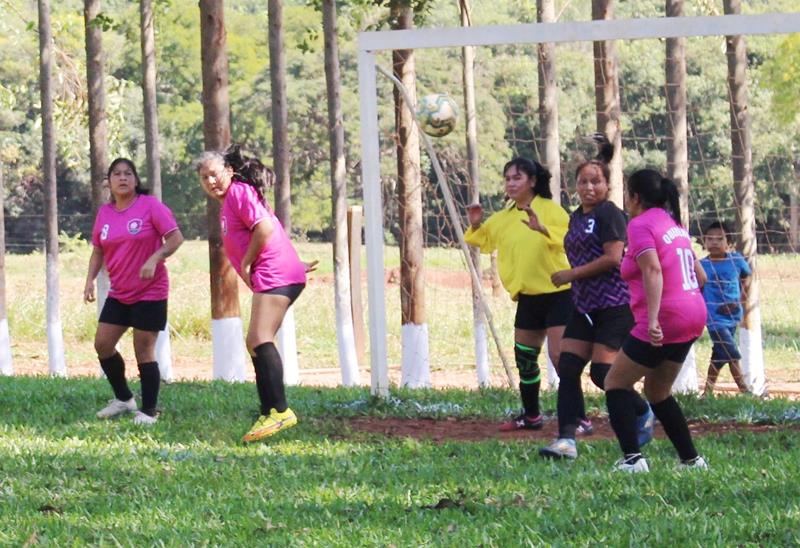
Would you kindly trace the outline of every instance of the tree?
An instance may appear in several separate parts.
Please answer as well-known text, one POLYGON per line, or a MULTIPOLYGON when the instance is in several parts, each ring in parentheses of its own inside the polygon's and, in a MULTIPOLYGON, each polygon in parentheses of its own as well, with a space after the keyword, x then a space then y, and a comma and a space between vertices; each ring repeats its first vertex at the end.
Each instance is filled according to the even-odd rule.
MULTIPOLYGON (((478 155, 477 122, 475 99, 475 84, 474 69, 476 48, 472 46, 462 47, 462 77, 466 126, 466 158, 470 203, 478 203, 480 199, 479 182, 478 155)), ((479 386, 486 386, 490 385, 488 353, 487 327, 485 322, 480 300, 482 288, 472 280, 473 329, 475 350, 476 369, 479 386)), ((459 6, 461 25, 465 27, 471 26, 471 19, 470 8, 468 0, 459 0, 459 6)), ((480 250, 471 246, 470 257, 477 272, 481 273, 480 250)))
MULTIPOLYGON (((421 387, 429 385, 428 337, 425 317, 423 253, 423 239, 421 163, 418 131, 410 109, 414 105, 406 105, 400 91, 394 88, 395 117, 397 136, 397 191, 400 228, 400 277, 402 332, 402 351, 401 382, 404 386, 421 387)), ((407 90, 411 101, 416 102, 416 83, 414 50, 394 50, 392 54, 393 72, 407 90)), ((389 4, 393 30, 413 29, 414 9, 410 4, 401 0, 395 0, 389 4)))
POLYGON ((0 375, 9 375, 13 374, 13 365, 11 351, 11 345, 7 318, 6 293, 5 258, 6 249, 5 240, 5 218, 4 213, 5 205, 4 200, 5 196, 4 173, 2 158, 0 161, 0 375))
POLYGON ((103 19, 98 17, 101 13, 101 0, 84 0, 84 15, 88 104, 91 185, 92 195, 92 211, 95 216, 103 201, 103 182, 108 162, 107 146, 108 136, 106 113, 106 95, 104 81, 104 58, 102 45, 103 19))
MULTIPOLYGON (((614 41, 598 41, 593 43, 594 57, 595 87, 595 95, 597 130, 605 134, 614 146, 614 155, 609 165, 611 178, 609 182, 611 189, 609 198, 621 207, 623 202, 622 141, 620 122, 620 100, 617 56, 614 41)), ((613 0, 592 0, 592 20, 613 20, 613 0)))
MULTIPOLYGON (((730 120, 731 156, 735 201, 737 208, 737 231, 740 235, 737 247, 748 261, 753 272, 757 272, 756 268, 757 246, 754 197, 755 191, 752 162, 752 154, 746 71, 747 67, 747 50, 744 36, 726 36, 726 50, 730 107, 730 120)), ((761 342, 761 325, 758 282, 754 275, 743 281, 743 288, 746 298, 743 325, 740 335, 740 343, 742 347, 742 363, 748 387, 756 394, 761 394, 765 389, 765 383, 761 342)), ((741 0, 723 0, 725 15, 741 13, 741 0)))
POLYGON ((52 74, 53 42, 49 0, 38 0, 39 26, 40 78, 42 132, 43 174, 45 183, 44 202, 46 232, 45 237, 46 271, 46 325, 48 345, 48 365, 51 376, 67 376, 59 306, 59 264, 56 170, 56 145, 53 112, 52 74))
POLYGON ((347 224, 347 196, 344 127, 341 100, 341 79, 339 59, 337 17, 335 0, 322 0, 322 11, 325 53, 325 66, 328 112, 328 127, 330 135, 330 158, 333 232, 334 288, 337 338, 340 366, 342 373, 342 384, 346 386, 359 384, 359 375, 351 306, 351 295, 347 224))
POLYGON ((140 0, 140 30, 142 83, 144 113, 148 184, 155 196, 160 199, 162 198, 160 157, 159 146, 159 133, 156 94, 156 68, 154 26, 154 17, 152 0, 140 0))
MULTIPOLYGON (((555 43, 541 43, 537 45, 538 65, 539 110, 540 128, 544 142, 541 159, 553 176, 550 183, 553 199, 561 204, 561 195, 562 183, 559 144, 558 121, 558 93, 555 58, 555 43)), ((554 0, 537 0, 537 22, 542 23, 555 22, 554 0)))
MULTIPOLYGON (((206 198, 210 269, 213 359, 213 377, 229 380, 244 380, 245 358, 238 294, 238 280, 235 272, 223 251, 220 222, 220 205, 217 200, 206 198)), ((226 35, 224 19, 223 0, 200 0, 203 122, 203 135, 206 150, 221 151, 230 145, 231 139, 228 87, 228 63, 226 51, 226 35)))

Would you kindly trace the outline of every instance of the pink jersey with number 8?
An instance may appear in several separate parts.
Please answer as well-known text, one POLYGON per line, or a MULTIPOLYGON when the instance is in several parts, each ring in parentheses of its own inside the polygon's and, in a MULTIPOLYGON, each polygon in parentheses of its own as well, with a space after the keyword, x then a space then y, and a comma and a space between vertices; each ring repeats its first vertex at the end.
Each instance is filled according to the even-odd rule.
POLYGON ((647 302, 642 273, 636 259, 648 250, 656 252, 662 269, 663 287, 659 315, 659 321, 664 335, 663 344, 678 343, 693 340, 702 334, 706 320, 706 306, 696 278, 694 267, 695 258, 688 232, 681 226, 662 208, 652 207, 631 220, 627 227, 628 247, 621 265, 621 275, 629 287, 631 295, 630 306, 636 322, 631 334, 642 341, 648 342, 647 302))

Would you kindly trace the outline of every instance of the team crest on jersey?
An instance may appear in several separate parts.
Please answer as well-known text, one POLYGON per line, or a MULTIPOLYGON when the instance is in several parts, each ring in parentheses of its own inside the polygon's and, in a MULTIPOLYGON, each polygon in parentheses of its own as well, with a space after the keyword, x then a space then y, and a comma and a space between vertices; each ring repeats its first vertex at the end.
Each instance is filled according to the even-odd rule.
POLYGON ((130 234, 134 235, 138 234, 141 230, 144 222, 140 219, 136 218, 137 219, 132 219, 128 221, 127 225, 127 229, 130 234))

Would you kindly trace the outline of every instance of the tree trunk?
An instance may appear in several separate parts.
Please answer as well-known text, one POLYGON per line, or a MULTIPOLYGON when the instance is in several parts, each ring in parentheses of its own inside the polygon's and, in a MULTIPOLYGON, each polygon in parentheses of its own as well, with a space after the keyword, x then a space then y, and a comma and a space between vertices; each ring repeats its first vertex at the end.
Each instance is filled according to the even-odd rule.
MULTIPOLYGON (((470 203, 476 203, 480 200, 478 161, 477 126, 475 96, 474 67, 476 48, 472 46, 462 47, 462 74, 464 101, 465 105, 467 166, 470 203)), ((489 371, 487 330, 481 305, 480 296, 483 288, 472 281, 473 332, 476 370, 479 386, 489 386, 491 381, 489 371)), ((467 27, 471 26, 470 6, 468 0, 460 0, 459 4, 462 27, 467 27)), ((470 257, 477 272, 481 273, 480 252, 477 248, 470 247, 470 257)))
MULTIPOLYGON (((740 335, 743 368, 748 386, 755 394, 762 394, 765 389, 763 354, 761 343, 761 324, 759 302, 759 290, 756 265, 757 249, 754 196, 755 192, 752 168, 752 155, 746 72, 747 64, 745 40, 743 36, 727 36, 726 41, 730 111, 732 156, 731 160, 733 172, 735 201, 737 206, 737 228, 740 235, 738 248, 750 265, 754 275, 746 279, 743 285, 746 295, 745 314, 740 335)), ((725 14, 741 14, 741 0, 723 0, 725 14)))
MULTIPOLYGON (((623 203, 622 143, 620 121, 620 105, 617 56, 614 41, 600 41, 593 44, 594 54, 595 94, 597 130, 605 134, 614 146, 614 155, 609 165, 611 178, 610 183, 610 199, 621 208, 623 203)), ((613 20, 613 0, 592 0, 592 20, 613 20)))
POLYGON ((144 113, 148 185, 158 199, 162 199, 162 189, 160 173, 159 130, 157 114, 156 85, 156 64, 154 30, 153 0, 140 0, 140 33, 142 64, 142 82, 144 113))
POLYGON ((347 192, 344 131, 341 98, 341 81, 339 59, 337 17, 335 0, 322 0, 322 11, 325 53, 325 66, 328 114, 332 203, 332 215, 334 235, 333 247, 335 308, 339 357, 343 385, 350 386, 359 384, 359 375, 351 302, 350 270, 348 253, 347 192))
POLYGON ((103 181, 106 175, 108 160, 107 145, 108 141, 106 111, 105 107, 106 99, 104 83, 104 57, 102 45, 102 28, 94 23, 95 18, 101 13, 101 0, 84 0, 84 12, 87 82, 88 90, 90 165, 92 200, 92 209, 94 216, 103 202, 103 181))
MULTIPOLYGON (((286 89, 286 66, 284 42, 282 0, 268 0, 269 28, 268 32, 271 88, 271 111, 273 154, 273 162, 276 176, 275 189, 275 214, 288 233, 291 229, 291 209, 290 154, 288 142, 288 101, 286 89)), ((284 382, 288 385, 297 384, 299 380, 299 369, 296 348, 296 339, 293 309, 290 307, 285 316, 281 327, 276 335, 278 346, 283 360, 284 382)))
MULTIPOLYGON (((411 387, 429 386, 428 338, 425 317, 423 255, 422 192, 419 135, 410 110, 414 106, 406 105, 399 90, 394 88, 395 115, 397 134, 397 162, 400 235, 401 279, 400 283, 402 327, 402 384, 411 387)), ((411 101, 416 102, 416 84, 414 50, 393 50, 392 55, 394 75, 402 82, 409 94, 411 101)), ((396 1, 391 7, 395 30, 413 29, 414 10, 404 2, 396 1)))
MULTIPOLYGON (((220 221, 220 202, 207 197, 207 214, 210 269, 213 352, 214 356, 213 377, 229 380, 244 380, 245 359, 238 296, 237 276, 224 253, 222 245, 220 221)), ((200 0, 201 32, 201 53, 203 88, 202 95, 204 117, 203 122, 204 145, 206 150, 223 151, 231 142, 228 90, 228 63, 226 51, 226 35, 222 0, 200 0)))
MULTIPOLYGON (((557 88, 555 55, 556 51, 555 44, 551 43, 541 43, 537 45, 538 59, 537 69, 538 73, 539 107, 540 130, 544 143, 541 153, 541 159, 552 175, 550 186, 554 201, 560 204, 562 184, 559 145, 557 88)), ((555 22, 554 0, 537 0, 537 21, 541 23, 555 22)))
POLYGON ((54 376, 67 376, 59 304, 59 263, 56 178, 56 145, 53 112, 52 80, 53 40, 50 16, 50 0, 38 0, 39 26, 40 72, 40 85, 42 122, 44 194, 46 274, 46 326, 48 345, 48 364, 50 374, 54 376))
POLYGON ((7 318, 6 295, 5 256, 6 247, 5 242, 4 215, 4 195, 5 197, 3 165, 0 162, 0 375, 13 375, 13 364, 11 350, 11 345, 7 318))
MULTIPOLYGON (((687 137, 686 69, 685 54, 685 38, 667 38, 666 43, 666 58, 665 62, 667 110, 668 120, 666 140, 667 150, 667 177, 673 180, 678 187, 680 194, 681 215, 682 223, 689 228, 688 144, 687 137)), ((666 17, 682 17, 684 0, 666 0, 666 17)))
POLYGON ((789 193, 790 201, 790 251, 797 254, 800 241, 800 207, 798 203, 798 187, 800 184, 800 156, 793 158, 793 167, 794 179, 790 185, 789 193))
POLYGON ((283 32, 282 0, 268 0, 269 31, 269 55, 271 90, 271 119, 274 168, 276 176, 275 189, 275 213, 288 233, 291 228, 290 153, 288 143, 288 113, 286 83, 286 65, 283 32))
MULTIPOLYGON (((667 177, 673 180, 678 187, 680 195, 681 219, 684 226, 689 227, 688 147, 687 138, 685 38, 667 38, 665 53, 665 80, 668 124, 666 129, 667 165, 667 177)), ((694 348, 692 348, 684 363, 679 375, 673 384, 673 391, 679 393, 693 393, 699 390, 694 348)), ((667 17, 682 17, 684 0, 666 0, 665 11, 667 17)))

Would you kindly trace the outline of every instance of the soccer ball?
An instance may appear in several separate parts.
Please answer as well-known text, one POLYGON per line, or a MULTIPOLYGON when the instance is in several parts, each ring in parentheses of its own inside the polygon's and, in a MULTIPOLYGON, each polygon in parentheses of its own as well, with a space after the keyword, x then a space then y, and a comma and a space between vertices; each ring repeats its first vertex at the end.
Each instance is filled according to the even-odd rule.
POLYGON ((458 108, 454 100, 447 93, 437 93, 424 96, 418 103, 417 110, 417 116, 422 130, 428 135, 435 137, 441 137, 450 133, 454 128, 456 124, 458 116, 458 108))

